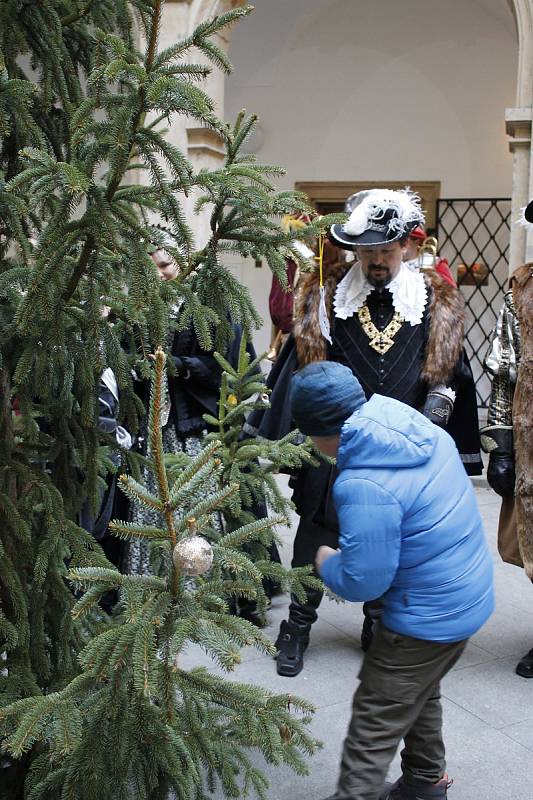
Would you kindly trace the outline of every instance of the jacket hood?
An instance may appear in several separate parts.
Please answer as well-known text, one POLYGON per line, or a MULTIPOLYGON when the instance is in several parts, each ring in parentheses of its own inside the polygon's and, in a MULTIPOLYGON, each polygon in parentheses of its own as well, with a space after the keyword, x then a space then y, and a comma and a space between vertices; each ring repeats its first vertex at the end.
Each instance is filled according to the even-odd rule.
POLYGON ((342 429, 337 464, 340 470, 348 468, 383 468, 400 469, 418 466, 429 460, 435 447, 438 435, 435 426, 421 414, 405 404, 393 399, 376 394, 346 421, 342 429))

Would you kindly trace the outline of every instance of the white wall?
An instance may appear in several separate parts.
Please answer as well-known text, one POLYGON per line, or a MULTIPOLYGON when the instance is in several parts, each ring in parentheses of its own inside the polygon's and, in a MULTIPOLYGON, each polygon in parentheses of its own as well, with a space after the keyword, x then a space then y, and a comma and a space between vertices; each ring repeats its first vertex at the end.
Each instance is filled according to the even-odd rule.
POLYGON ((504 127, 504 108, 513 105, 516 91, 517 41, 512 14, 504 0, 258 0, 255 12, 233 30, 229 51, 236 69, 226 82, 225 113, 230 119, 242 106, 259 113, 265 136, 260 157, 281 162, 288 169, 285 186, 302 179, 442 179, 444 196, 510 194, 511 167, 504 127))
MULTIPOLYGON (((236 70, 226 81, 225 116, 231 120, 242 107, 260 114, 263 142, 257 153, 261 160, 282 165, 288 170, 279 185, 285 189, 302 180, 442 180, 442 197, 511 196, 511 163, 504 123, 505 108, 515 103, 518 52, 514 20, 506 0, 255 0, 256 11, 235 28, 230 39, 230 55, 236 70)), ((265 293, 269 285, 268 267, 259 270, 247 265, 241 276, 252 289, 260 311, 268 318, 265 293)), ((267 335, 258 338, 258 345, 265 346, 267 335)))

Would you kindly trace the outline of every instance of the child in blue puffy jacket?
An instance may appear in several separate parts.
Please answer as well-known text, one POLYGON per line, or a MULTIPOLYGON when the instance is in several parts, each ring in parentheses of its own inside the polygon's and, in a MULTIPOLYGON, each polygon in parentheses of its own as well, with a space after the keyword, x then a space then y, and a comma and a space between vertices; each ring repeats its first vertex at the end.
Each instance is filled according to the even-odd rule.
POLYGON ((448 780, 445 769, 439 682, 461 656, 468 640, 487 620, 493 609, 492 566, 474 493, 450 435, 405 404, 376 394, 368 402, 359 383, 349 368, 335 362, 316 362, 294 375, 291 396, 292 413, 298 426, 324 454, 337 458, 339 474, 334 487, 334 501, 340 525, 339 551, 322 546, 317 553, 317 569, 327 587, 348 601, 381 600, 382 613, 375 637, 363 663, 342 758, 336 800, 428 800, 447 797, 448 780), (401 738, 405 745, 402 755, 402 777, 392 786, 382 784, 401 738))

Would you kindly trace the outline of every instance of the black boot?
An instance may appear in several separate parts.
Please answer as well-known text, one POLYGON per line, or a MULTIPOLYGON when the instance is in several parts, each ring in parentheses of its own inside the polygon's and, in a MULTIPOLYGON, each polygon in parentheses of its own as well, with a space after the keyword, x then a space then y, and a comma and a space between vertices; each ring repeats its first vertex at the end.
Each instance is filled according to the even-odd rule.
POLYGON ((363 652, 367 652, 372 642, 373 636, 373 629, 374 623, 373 619, 369 616, 365 615, 361 632, 361 648, 363 652))
POLYGON ((516 668, 516 674, 517 674, 525 678, 533 678, 533 647, 519 662, 516 668))
MULTIPOLYGON (((250 622, 260 629, 265 627, 268 623, 265 613, 261 613, 258 609, 257 602, 240 596, 237 601, 235 615, 250 622)), ((270 601, 268 601, 267 609, 271 606, 270 601)))
POLYGON ((276 648, 278 649, 277 662, 277 673, 282 676, 293 677, 299 674, 303 668, 303 655, 309 643, 310 625, 302 625, 289 621, 282 621, 279 634, 275 643, 276 648))
POLYGON ((405 775, 393 784, 386 784, 378 800, 439 800, 447 798, 447 790, 453 782, 449 780, 446 773, 441 780, 434 784, 430 784, 412 779, 405 775))

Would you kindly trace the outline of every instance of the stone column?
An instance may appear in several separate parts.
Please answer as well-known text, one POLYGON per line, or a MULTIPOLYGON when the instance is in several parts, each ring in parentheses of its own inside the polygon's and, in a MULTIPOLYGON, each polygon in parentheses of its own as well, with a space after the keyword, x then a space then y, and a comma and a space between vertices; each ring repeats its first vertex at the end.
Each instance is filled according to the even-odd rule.
MULTIPOLYGON (((161 45, 162 48, 188 35, 203 21, 233 8, 244 5, 243 0, 167 0, 163 9, 161 45)), ((169 134, 170 139, 186 155, 196 172, 201 168, 218 169, 224 161, 224 143, 217 133, 210 129, 199 127, 197 121, 184 118, 174 118, 169 134)), ((185 204, 185 211, 187 220, 195 235, 197 246, 202 247, 209 235, 210 208, 205 206, 199 214, 194 214, 194 207, 198 194, 193 191, 185 204)), ((220 118, 224 119, 224 104, 225 74, 218 68, 211 64, 211 73, 200 86, 214 102, 216 115, 220 118)), ((224 52, 228 52, 230 31, 226 30, 212 39, 224 52)), ((196 63, 206 63, 206 59, 200 52, 190 54, 196 63)))
POLYGON ((509 144, 513 157, 513 177, 510 254, 509 267, 510 273, 524 262, 533 260, 533 231, 529 231, 514 223, 520 218, 521 210, 533 196, 533 140, 532 133, 533 111, 533 5, 531 0, 514 0, 513 6, 517 27, 519 46, 517 90, 517 103, 515 108, 506 110, 506 128, 511 140, 509 144))
POLYGON ((532 139, 531 134, 532 122, 532 108, 520 108, 506 109, 506 130, 511 139, 509 143, 509 147, 513 155, 513 174, 511 220, 509 266, 509 273, 528 260, 527 251, 531 249, 526 229, 516 224, 521 215, 521 210, 533 196, 531 188, 532 139))

